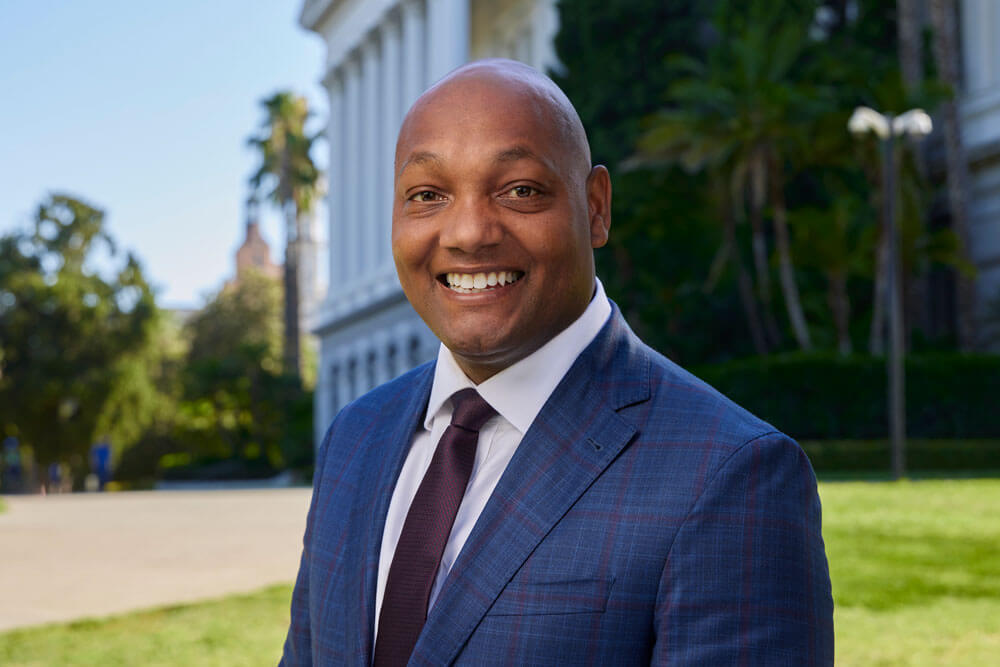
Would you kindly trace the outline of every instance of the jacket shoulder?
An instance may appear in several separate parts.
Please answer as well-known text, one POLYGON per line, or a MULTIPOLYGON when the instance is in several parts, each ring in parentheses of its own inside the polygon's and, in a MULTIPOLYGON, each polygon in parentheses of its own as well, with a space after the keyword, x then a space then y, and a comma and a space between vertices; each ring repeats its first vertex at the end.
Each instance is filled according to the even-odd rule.
POLYGON ((750 441, 766 435, 774 435, 786 438, 778 429, 731 400, 706 382, 640 341, 638 353, 648 359, 650 384, 650 410, 668 425, 675 426, 689 438, 705 440, 725 449, 737 448, 750 441))

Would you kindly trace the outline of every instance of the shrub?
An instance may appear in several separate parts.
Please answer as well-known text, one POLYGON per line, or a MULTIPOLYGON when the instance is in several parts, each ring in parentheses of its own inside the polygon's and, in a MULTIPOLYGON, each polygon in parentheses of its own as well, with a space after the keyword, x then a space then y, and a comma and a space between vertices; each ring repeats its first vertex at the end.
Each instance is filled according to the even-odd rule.
MULTIPOLYGON (((1000 440, 942 440, 908 439, 906 445, 906 469, 913 471, 971 471, 1000 470, 1000 440)), ((800 441, 816 472, 840 472, 889 471, 891 459, 890 441, 884 440, 844 440, 800 441)))
MULTIPOLYGON (((831 354, 812 353, 755 358, 695 369, 695 373, 738 403, 783 431, 801 440, 849 439, 854 440, 885 438, 888 432, 886 359, 865 356, 841 357, 831 354)), ((955 353, 913 355, 906 360, 906 428, 909 437, 927 439, 1000 438, 1000 355, 971 355, 955 353)))

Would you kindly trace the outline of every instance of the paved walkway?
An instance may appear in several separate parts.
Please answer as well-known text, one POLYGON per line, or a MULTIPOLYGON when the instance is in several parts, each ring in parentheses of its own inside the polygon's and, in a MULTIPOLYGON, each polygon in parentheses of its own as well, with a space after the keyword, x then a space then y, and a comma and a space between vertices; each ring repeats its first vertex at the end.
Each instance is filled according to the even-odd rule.
POLYGON ((169 491, 43 496, 4 496, 7 510, 0 515, 0 631, 17 627, 103 615, 254 590, 270 584, 294 581, 311 490, 307 488, 230 491, 169 491))

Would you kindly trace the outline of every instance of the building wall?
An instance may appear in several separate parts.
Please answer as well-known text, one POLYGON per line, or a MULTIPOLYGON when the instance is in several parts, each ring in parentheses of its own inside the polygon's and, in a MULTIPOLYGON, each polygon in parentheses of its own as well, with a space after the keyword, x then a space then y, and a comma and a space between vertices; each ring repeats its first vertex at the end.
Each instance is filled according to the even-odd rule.
POLYGON ((404 113, 421 92, 446 73, 470 59, 492 56, 512 57, 542 69, 556 64, 552 43, 559 21, 553 0, 305 0, 299 22, 322 37, 327 45, 323 83, 329 95, 329 121, 326 131, 329 147, 329 277, 327 294, 315 311, 313 329, 321 341, 315 401, 315 432, 317 444, 337 411, 349 401, 436 354, 438 343, 407 303, 397 280, 390 249, 391 211, 395 138, 404 113))
MULTIPOLYGON (((969 161, 969 200, 968 211, 971 242, 970 253, 978 268, 976 291, 979 316, 984 316, 991 301, 1000 298, 1000 3, 995 0, 961 0, 960 26, 964 76, 961 106, 964 143, 969 161)), ((991 331, 987 328, 983 334, 1000 335, 1000 331, 991 331)))

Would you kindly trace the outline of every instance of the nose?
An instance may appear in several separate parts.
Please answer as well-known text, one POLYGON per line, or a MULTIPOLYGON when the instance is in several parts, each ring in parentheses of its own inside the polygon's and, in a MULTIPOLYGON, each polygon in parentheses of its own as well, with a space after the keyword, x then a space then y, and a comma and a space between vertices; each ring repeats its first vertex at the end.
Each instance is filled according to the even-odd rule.
POLYGON ((470 198, 464 201, 457 199, 445 214, 440 233, 440 244, 447 248, 467 253, 473 253, 487 247, 499 244, 503 236, 503 231, 501 221, 488 201, 470 198))

